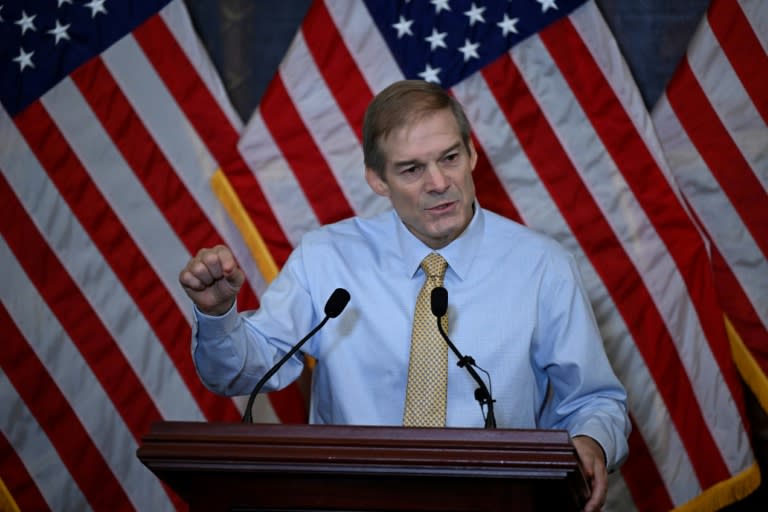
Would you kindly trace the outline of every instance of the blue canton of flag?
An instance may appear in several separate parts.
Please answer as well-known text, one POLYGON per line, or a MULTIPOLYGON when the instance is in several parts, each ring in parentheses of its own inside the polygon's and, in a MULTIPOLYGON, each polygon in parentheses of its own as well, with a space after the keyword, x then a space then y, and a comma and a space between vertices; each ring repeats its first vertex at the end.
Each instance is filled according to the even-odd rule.
POLYGON ((519 42, 568 14, 582 4, 585 0, 499 0, 493 1, 449 0, 365 0, 374 20, 406 77, 412 79, 421 79, 439 84, 447 89, 451 87, 498 58, 519 42))
POLYGON ((120 1, 94 0, 82 1, 72 0, 17 0, 0 4, 0 101, 12 117, 41 96, 80 65, 99 54, 169 2, 169 0, 120 1))

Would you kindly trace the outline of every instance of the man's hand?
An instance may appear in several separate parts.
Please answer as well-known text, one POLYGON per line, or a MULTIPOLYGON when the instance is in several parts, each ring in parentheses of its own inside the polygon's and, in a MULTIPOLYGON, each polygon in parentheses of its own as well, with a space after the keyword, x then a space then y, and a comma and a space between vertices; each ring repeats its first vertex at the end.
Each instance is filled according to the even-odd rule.
POLYGON ((180 273, 179 282, 200 311, 210 315, 223 315, 232 307, 238 292, 245 280, 245 275, 238 265, 230 249, 222 245, 211 248, 200 250, 195 257, 191 259, 180 273))
POLYGON ((605 456, 602 447, 593 439, 587 436, 574 436, 572 440, 581 461, 587 480, 591 487, 591 496, 584 508, 584 512, 593 512, 600 511, 605 502, 607 491, 607 473, 605 461, 605 456))

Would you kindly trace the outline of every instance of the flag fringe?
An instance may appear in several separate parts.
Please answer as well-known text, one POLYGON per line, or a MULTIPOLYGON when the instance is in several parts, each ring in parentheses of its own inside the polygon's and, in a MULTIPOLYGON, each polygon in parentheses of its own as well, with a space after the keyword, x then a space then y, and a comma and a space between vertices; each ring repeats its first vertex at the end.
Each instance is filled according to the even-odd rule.
POLYGON ((761 474, 757 462, 753 464, 728 480, 721 481, 704 491, 693 499, 674 509, 673 512, 714 512, 734 503, 746 497, 758 488, 761 482, 761 474))
POLYGON ((231 184, 222 170, 218 169, 211 178, 211 185, 212 189, 237 227, 243 237, 246 244, 259 269, 267 283, 271 282, 276 276, 278 272, 277 265, 253 222, 247 213, 231 184))
POLYGON ((21 512, 13 497, 1 478, 0 479, 0 511, 5 512, 21 512))
POLYGON ((745 344, 737 331, 726 315, 725 320, 725 324, 730 343, 732 355, 736 366, 742 378, 755 396, 763 410, 768 413, 768 378, 762 370, 745 344))

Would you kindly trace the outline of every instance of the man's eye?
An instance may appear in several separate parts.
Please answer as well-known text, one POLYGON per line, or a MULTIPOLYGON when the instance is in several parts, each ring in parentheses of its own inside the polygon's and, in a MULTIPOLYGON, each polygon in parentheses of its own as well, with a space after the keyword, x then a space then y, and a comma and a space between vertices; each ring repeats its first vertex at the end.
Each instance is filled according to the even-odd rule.
POLYGON ((444 159, 448 162, 452 162, 458 159, 458 153, 452 153, 447 155, 446 155, 444 159))

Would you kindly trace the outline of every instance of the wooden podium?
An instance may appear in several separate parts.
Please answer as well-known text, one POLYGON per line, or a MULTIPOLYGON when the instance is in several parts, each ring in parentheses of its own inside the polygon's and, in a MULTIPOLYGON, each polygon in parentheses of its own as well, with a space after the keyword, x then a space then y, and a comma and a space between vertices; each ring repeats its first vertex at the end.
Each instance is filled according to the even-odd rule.
POLYGON ((574 449, 566 431, 457 429, 220 423, 162 422, 153 425, 136 453, 141 461, 188 503, 191 511, 485 511, 580 510, 589 492, 574 449))

